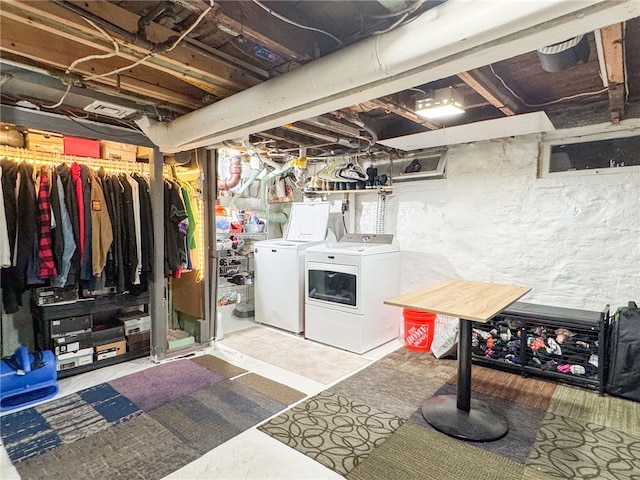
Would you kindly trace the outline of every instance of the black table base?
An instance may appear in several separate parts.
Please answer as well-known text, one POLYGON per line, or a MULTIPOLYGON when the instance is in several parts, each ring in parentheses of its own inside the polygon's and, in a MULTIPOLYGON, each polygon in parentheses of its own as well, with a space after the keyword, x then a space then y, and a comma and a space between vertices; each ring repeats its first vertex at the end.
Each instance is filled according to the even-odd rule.
POLYGON ((462 410, 457 407, 457 397, 452 395, 433 396, 422 404, 422 415, 436 430, 459 439, 471 441, 488 441, 497 440, 505 436, 508 431, 508 424, 505 418, 494 411, 484 403, 471 398, 471 407, 469 411, 462 410))
POLYGON ((431 397, 424 402, 421 409, 424 419, 437 430, 456 438, 471 441, 490 441, 497 440, 505 436, 508 431, 508 424, 506 419, 483 402, 471 398, 471 351, 472 331, 471 322, 460 318, 460 338, 458 348, 458 368, 457 395, 444 395, 431 397))

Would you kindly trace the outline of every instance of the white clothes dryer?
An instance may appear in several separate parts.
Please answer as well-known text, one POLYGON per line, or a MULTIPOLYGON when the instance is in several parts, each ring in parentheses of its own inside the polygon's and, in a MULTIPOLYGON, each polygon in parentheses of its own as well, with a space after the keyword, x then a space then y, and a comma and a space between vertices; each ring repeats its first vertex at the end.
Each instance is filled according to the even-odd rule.
POLYGON ((398 295, 400 280, 400 252, 398 247, 391 244, 394 235, 376 234, 347 234, 339 242, 332 244, 326 243, 312 247, 307 250, 305 264, 305 338, 357 353, 363 353, 396 338, 400 330, 400 313, 398 308, 383 304, 384 300, 398 295))

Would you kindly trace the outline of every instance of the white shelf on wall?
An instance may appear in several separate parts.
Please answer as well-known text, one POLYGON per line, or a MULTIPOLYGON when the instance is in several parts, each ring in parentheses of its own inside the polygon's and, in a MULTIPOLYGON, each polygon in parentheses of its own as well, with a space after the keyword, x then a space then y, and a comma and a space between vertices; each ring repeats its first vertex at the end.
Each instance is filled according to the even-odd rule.
POLYGON ((358 194, 383 193, 393 193, 393 186, 380 186, 375 188, 360 189, 346 190, 329 190, 309 191, 305 191, 303 195, 326 194, 347 194, 354 193, 358 194))

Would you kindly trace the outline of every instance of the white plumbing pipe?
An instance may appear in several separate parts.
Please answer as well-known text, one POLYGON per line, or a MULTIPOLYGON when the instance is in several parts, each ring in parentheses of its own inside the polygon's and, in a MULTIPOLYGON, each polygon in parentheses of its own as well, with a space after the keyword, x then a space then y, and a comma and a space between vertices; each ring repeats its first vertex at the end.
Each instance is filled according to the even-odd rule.
POLYGON ((228 190, 235 187, 239 183, 241 176, 242 169, 240 157, 236 156, 231 158, 229 168, 229 172, 230 176, 225 179, 219 179, 217 183, 217 190, 228 190))
POLYGON ((233 208, 236 204, 238 199, 241 198, 242 194, 247 190, 260 174, 262 172, 266 170, 266 168, 259 170, 252 170, 250 175, 245 182, 240 188, 234 195, 230 205, 233 208))
POLYGON ((271 180, 284 174, 289 171, 292 167, 288 165, 286 165, 277 170, 273 170, 262 178, 259 191, 259 195, 261 202, 261 210, 259 216, 263 218, 267 218, 269 222, 280 223, 284 223, 288 220, 285 214, 274 212, 270 212, 268 206, 268 190, 271 180))
POLYGON ((294 70, 167 123, 157 122, 147 117, 135 121, 153 143, 167 153, 214 145, 221 142, 342 108, 512 57, 599 28, 640 16, 640 3, 636 0, 607 1, 603 0, 540 0, 536 1, 466 0, 450 0, 424 13, 411 22, 389 32, 365 39, 294 70))

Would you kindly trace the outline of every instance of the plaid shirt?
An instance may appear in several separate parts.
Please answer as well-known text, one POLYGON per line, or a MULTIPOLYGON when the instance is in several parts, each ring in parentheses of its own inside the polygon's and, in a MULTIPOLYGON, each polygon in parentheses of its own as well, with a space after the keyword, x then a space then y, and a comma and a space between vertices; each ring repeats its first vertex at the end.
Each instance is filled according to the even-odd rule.
POLYGON ((51 211, 49 187, 49 180, 46 174, 46 167, 43 167, 41 171, 40 187, 38 194, 38 213, 39 259, 40 263, 39 270, 39 276, 43 279, 48 279, 57 276, 57 271, 54 260, 54 255, 52 243, 51 218, 51 211))

